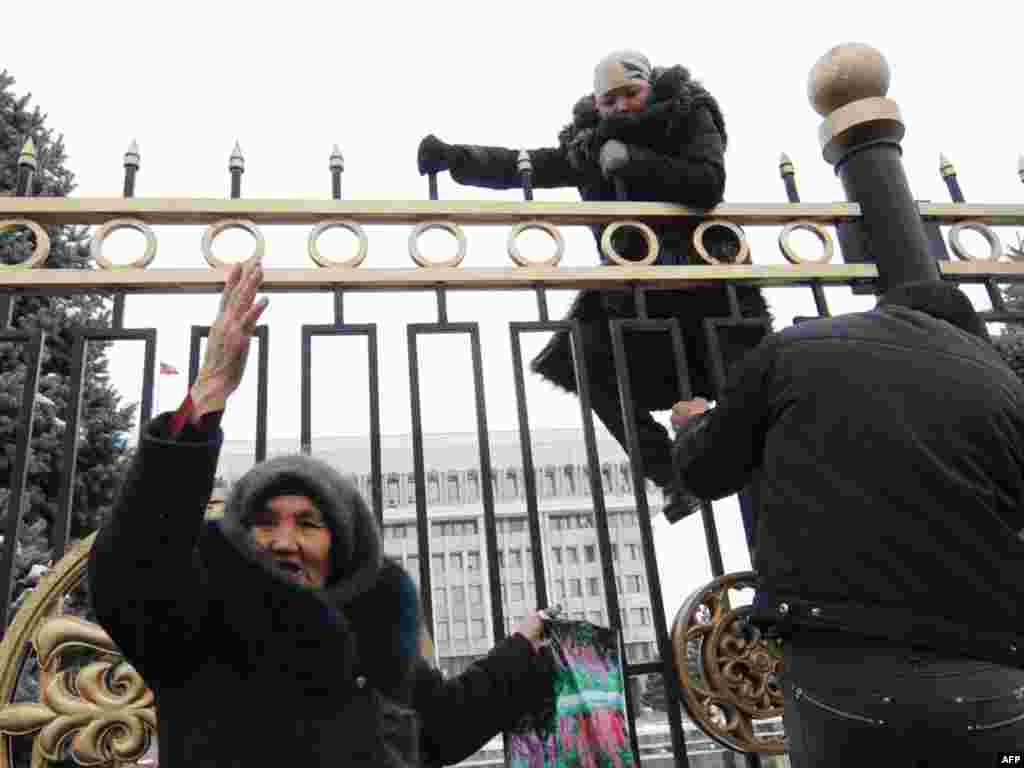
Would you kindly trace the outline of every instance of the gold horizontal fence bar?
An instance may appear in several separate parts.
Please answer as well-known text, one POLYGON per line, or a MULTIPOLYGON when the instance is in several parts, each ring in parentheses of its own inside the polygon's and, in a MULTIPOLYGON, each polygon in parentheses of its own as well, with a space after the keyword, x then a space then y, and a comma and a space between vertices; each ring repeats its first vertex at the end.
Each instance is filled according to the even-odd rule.
MULTIPOLYGON (((411 224, 442 219, 464 224, 515 224, 531 219, 564 225, 582 225, 637 218, 685 217, 699 219, 725 219, 739 225, 783 225, 800 220, 827 224, 858 219, 861 214, 859 204, 839 202, 823 203, 722 204, 708 212, 665 203, 623 202, 493 201, 378 201, 273 199, 134 198, 30 198, 0 197, 0 218, 30 218, 42 224, 101 224, 113 218, 135 217, 152 224, 211 224, 226 218, 241 218, 262 224, 316 224, 327 218, 353 220, 365 224, 411 224)), ((969 219, 995 226, 1024 226, 1024 205, 1002 204, 966 204, 919 202, 922 217, 952 223, 969 219)))
MULTIPOLYGON (((662 203, 627 202, 477 201, 377 201, 273 199, 131 198, 9 198, 0 198, 0 218, 28 218, 45 225, 73 225, 102 224, 113 218, 136 218, 152 225, 205 225, 228 219, 244 219, 259 224, 317 224, 326 219, 344 219, 366 224, 416 224, 427 221, 445 220, 467 225, 515 225, 527 220, 539 220, 558 225, 583 225, 609 223, 622 220, 685 217, 697 219, 725 219, 735 224, 762 225, 781 225, 796 221, 829 223, 860 218, 860 205, 848 203, 807 204, 723 204, 709 211, 662 203)), ((1018 210, 1020 222, 1024 224, 1024 206, 1018 210)))
MULTIPOLYGON (((828 284, 846 284, 855 280, 870 280, 878 277, 875 265, 846 264, 756 265, 746 264, 714 266, 584 267, 432 268, 347 268, 265 269, 262 291, 276 292, 328 290, 342 288, 349 290, 403 290, 442 287, 462 289, 524 289, 539 285, 553 289, 608 288, 630 284, 653 288, 679 288, 723 280, 767 286, 801 285, 817 281, 828 284)), ((130 269, 108 270, 40 269, 0 272, 0 290, 59 293, 107 290, 121 290, 134 293, 199 293, 217 291, 223 284, 227 270, 220 268, 192 269, 130 269)), ((1024 275, 1024 265, 1008 265, 1018 274, 1024 275)))

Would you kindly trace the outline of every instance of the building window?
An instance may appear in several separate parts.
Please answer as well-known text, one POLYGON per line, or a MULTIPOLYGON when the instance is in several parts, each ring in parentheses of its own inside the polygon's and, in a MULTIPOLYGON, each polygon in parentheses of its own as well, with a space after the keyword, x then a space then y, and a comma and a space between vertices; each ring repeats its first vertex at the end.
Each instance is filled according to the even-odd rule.
POLYGON ((559 599, 563 599, 566 597, 565 582, 563 579, 558 579, 555 581, 556 593, 559 599))
POLYGON ((586 515, 581 515, 577 516, 576 521, 577 527, 581 529, 589 529, 593 528, 593 517, 588 514, 586 515))
POLYGON ((565 465, 563 472, 565 480, 565 484, 567 495, 571 496, 576 495, 577 489, 574 468, 572 465, 565 465))
POLYGON ((415 504, 416 500, 416 481, 414 473, 409 473, 406 478, 406 492, 407 504, 415 504))
POLYGON ((580 579, 571 579, 569 583, 570 589, 570 597, 578 597, 582 596, 582 587, 580 579))
POLYGON ((543 475, 542 494, 547 497, 554 497, 556 494, 556 480, 554 468, 546 468, 543 475))
POLYGON ((550 528, 553 530, 559 531, 563 529, 563 518, 559 516, 550 516, 550 528))
POLYGON ((562 560, 562 548, 558 546, 552 547, 552 553, 555 564, 561 565, 563 561, 562 560))
POLYGON ((449 503, 459 503, 459 481, 457 473, 453 472, 449 472, 447 478, 447 497, 449 503))
POLYGON ((463 568, 463 558, 462 553, 450 553, 451 566, 452 570, 457 571, 461 571, 463 568))
POLYGON ((599 596, 600 593, 599 580, 597 577, 590 577, 587 579, 588 587, 588 594, 591 596, 599 596))
POLYGON ((505 474, 506 484, 506 492, 508 498, 517 498, 519 494, 519 482, 517 474, 514 469, 508 469, 505 474))
POLYGON ((510 567, 517 568, 522 567, 522 552, 518 549, 511 549, 509 552, 509 559, 510 567))
POLYGON ((637 523, 636 516, 631 512, 622 513, 622 523, 623 527, 636 527, 637 523))
POLYGON ((432 557, 432 571, 433 575, 438 576, 445 573, 445 554, 434 554, 432 557))
POLYGON ((433 590, 434 598, 434 606, 435 610, 440 610, 446 608, 446 590, 443 588, 438 588, 433 590))
POLYGON ((448 643, 450 638, 449 633, 449 624, 447 620, 437 620, 437 639, 439 643, 448 643))
POLYGON ((386 504, 390 507, 395 507, 399 505, 400 499, 400 477, 396 474, 390 474, 387 479, 385 491, 386 504))
POLYGON ((484 619, 473 619, 472 623, 473 629, 473 639, 486 639, 486 629, 484 619))
POLYGON ((639 549, 638 545, 634 544, 627 544, 626 547, 630 560, 637 560, 639 557, 639 549))
POLYGON ((505 551, 498 551, 498 560, 500 569, 506 569, 505 551))
POLYGON ((611 543, 611 549, 612 557, 613 561, 618 561, 619 557, 619 551, 617 543, 611 543))
POLYGON ((467 554, 467 571, 479 571, 481 566, 480 551, 469 551, 467 554))
POLYGON ((522 601, 525 599, 523 583, 521 582, 513 582, 511 585, 511 601, 522 601))
POLYGON ((596 561, 596 550, 595 545, 584 545, 584 561, 587 563, 592 563, 596 561))
POLYGON ((418 554, 415 553, 407 555, 405 563, 406 569, 412 573, 414 577, 418 577, 419 567, 419 559, 418 554))
POLYGON ((583 621, 586 619, 584 611, 573 611, 572 616, 574 620, 583 621))
POLYGON ((522 518, 515 518, 508 521, 509 531, 513 533, 522 533, 525 529, 525 520, 522 518))
POLYGON ((640 575, 628 575, 626 578, 626 593, 638 593, 641 591, 642 579, 640 575))
POLYGON ((431 533, 432 537, 442 537, 444 534, 444 524, 437 522, 431 523, 431 533))
POLYGON ((480 496, 479 476, 476 470, 472 470, 467 473, 466 484, 466 501, 470 502, 478 500, 480 496))
POLYGON ((436 503, 440 502, 440 479, 436 472, 431 472, 428 478, 428 498, 431 503, 436 503))
POLYGON ((599 625, 603 624, 603 612, 599 610, 593 610, 589 612, 589 621, 593 624, 599 625))
POLYGON ((630 611, 630 624, 637 626, 642 626, 648 624, 646 612, 647 614, 646 608, 632 608, 630 611))
POLYGON ((478 605, 482 604, 482 587, 479 585, 471 585, 469 589, 470 603, 472 605, 478 605))
POLYGON ((567 563, 572 564, 578 564, 578 552, 576 547, 566 547, 566 559, 567 563))
POLYGON ((452 603, 457 606, 465 604, 465 588, 461 586, 452 587, 452 603))
POLYGON ((633 489, 632 480, 632 476, 629 464, 627 463, 623 463, 619 465, 620 471, 620 482, 624 493, 631 493, 633 489))
POLYGON ((465 620, 456 620, 453 625, 454 633, 454 639, 457 641, 465 641, 467 638, 467 625, 465 620))

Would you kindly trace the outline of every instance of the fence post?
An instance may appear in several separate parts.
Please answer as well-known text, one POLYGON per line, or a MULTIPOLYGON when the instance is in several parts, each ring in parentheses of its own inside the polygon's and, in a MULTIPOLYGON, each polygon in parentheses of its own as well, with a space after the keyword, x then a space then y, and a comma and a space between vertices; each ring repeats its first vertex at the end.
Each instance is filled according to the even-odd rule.
POLYGON ((880 52, 864 44, 844 44, 831 49, 814 66, 809 76, 808 93, 813 108, 825 118, 818 131, 825 160, 833 165, 843 184, 848 200, 859 204, 862 212, 861 224, 878 267, 880 291, 908 282, 939 279, 938 267, 931 251, 918 205, 912 196, 902 163, 900 142, 906 130, 897 104, 885 97, 891 80, 888 64, 880 52))

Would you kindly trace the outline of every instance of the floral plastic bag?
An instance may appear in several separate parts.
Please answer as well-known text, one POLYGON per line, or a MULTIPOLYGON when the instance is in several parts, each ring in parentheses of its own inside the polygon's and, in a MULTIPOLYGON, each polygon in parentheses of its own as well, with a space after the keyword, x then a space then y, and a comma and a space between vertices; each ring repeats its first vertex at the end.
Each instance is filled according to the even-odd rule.
POLYGON ((630 743, 626 716, 625 685, 619 636, 614 630, 579 621, 547 620, 543 622, 555 673, 551 696, 541 710, 524 718, 506 739, 506 763, 513 768, 619 768, 639 765, 630 743))

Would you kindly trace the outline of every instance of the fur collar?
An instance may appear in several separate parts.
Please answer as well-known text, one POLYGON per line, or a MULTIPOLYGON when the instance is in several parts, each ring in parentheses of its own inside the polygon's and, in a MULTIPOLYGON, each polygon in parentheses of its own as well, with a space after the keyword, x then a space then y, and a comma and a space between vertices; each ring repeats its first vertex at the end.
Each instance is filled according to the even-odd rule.
POLYGON ((706 107, 726 144, 727 136, 723 117, 716 100, 699 82, 693 79, 686 68, 678 65, 668 68, 655 68, 652 72, 651 96, 647 109, 639 113, 610 115, 602 118, 597 110, 593 94, 587 94, 574 104, 572 122, 564 126, 559 135, 559 144, 567 149, 570 161, 577 168, 596 165, 597 151, 603 142, 612 138, 657 149, 661 145, 670 149, 685 143, 689 137, 689 117, 697 108, 706 107))

